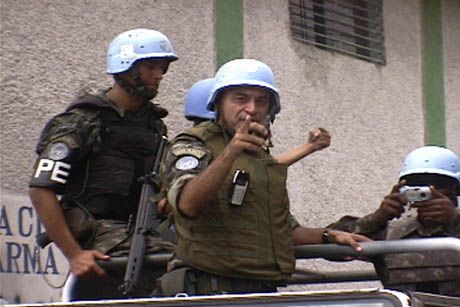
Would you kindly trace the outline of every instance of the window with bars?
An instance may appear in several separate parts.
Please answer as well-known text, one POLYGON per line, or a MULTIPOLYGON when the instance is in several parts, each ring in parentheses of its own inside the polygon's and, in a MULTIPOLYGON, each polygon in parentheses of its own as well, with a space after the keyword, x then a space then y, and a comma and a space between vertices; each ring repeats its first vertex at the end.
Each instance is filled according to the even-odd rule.
POLYGON ((294 39, 307 44, 311 44, 323 49, 339 52, 357 58, 371 62, 384 65, 385 61, 384 36, 382 14, 382 0, 289 0, 289 9, 292 34, 294 39))

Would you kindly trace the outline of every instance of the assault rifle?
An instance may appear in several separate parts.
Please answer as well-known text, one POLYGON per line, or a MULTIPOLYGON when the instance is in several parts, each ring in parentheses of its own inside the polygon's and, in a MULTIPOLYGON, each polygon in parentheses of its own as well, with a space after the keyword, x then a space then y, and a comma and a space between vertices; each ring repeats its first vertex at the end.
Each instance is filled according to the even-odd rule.
POLYGON ((166 137, 162 136, 159 143, 157 153, 152 171, 141 178, 143 184, 135 224, 133 231, 131 245, 123 283, 120 287, 124 296, 131 296, 138 285, 143 265, 146 247, 146 235, 155 232, 155 229, 160 223, 156 213, 156 205, 151 199, 160 192, 159 172, 160 164, 167 141, 166 137))

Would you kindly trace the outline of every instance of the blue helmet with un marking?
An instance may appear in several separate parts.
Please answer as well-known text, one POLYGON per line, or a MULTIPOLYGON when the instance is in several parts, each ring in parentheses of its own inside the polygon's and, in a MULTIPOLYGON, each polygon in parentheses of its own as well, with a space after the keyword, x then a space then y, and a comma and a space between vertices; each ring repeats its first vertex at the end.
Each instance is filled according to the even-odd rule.
POLYGON ((171 62, 178 59, 174 52, 171 44, 168 38, 160 32, 154 30, 141 28, 127 31, 124 32, 115 37, 109 46, 106 59, 107 65, 107 73, 112 74, 122 73, 129 70, 135 62, 139 60, 152 58, 165 59, 171 62))
POLYGON ((460 159, 455 153, 450 150, 443 147, 435 146, 423 146, 412 151, 407 155, 405 159, 399 175, 400 179, 405 176, 415 174, 435 174, 450 177, 458 181, 459 187, 459 193, 460 191, 460 159))
POLYGON ((186 93, 185 102, 184 114, 187 119, 199 118, 202 119, 215 119, 215 112, 207 110, 206 105, 208 98, 213 87, 215 82, 214 78, 208 78, 194 83, 186 93))
POLYGON ((272 95, 271 100, 271 104, 269 113, 273 121, 275 117, 280 111, 281 107, 279 94, 273 73, 269 66, 262 62, 254 59, 235 59, 224 64, 217 72, 215 76, 215 84, 207 102, 207 109, 211 111, 215 111, 215 106, 224 90, 230 87, 241 86, 257 86, 269 90, 272 95))

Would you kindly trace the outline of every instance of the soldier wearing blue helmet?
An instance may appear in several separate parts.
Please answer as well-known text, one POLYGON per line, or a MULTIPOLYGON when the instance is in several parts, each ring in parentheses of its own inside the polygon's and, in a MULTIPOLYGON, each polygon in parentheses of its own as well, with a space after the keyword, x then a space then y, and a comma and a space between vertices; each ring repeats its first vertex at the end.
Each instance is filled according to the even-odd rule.
MULTIPOLYGON (((197 125, 205 121, 216 119, 216 112, 208 110, 208 100, 212 91, 214 90, 215 82, 215 78, 210 78, 201 80, 193 84, 186 94, 184 108, 184 117, 197 125)), ((311 130, 308 134, 308 141, 305 143, 287 152, 280 154, 275 158, 278 162, 289 166, 303 158, 315 152, 323 149, 329 146, 331 138, 329 133, 326 129, 319 127, 311 130)))
POLYGON ((189 120, 194 122, 194 126, 204 121, 211 120, 215 119, 215 112, 207 110, 206 105, 207 100, 211 90, 214 85, 214 78, 207 78, 199 81, 193 84, 187 92, 185 97, 184 114, 185 118, 189 120))
POLYGON ((215 82, 207 103, 209 110, 216 112, 216 120, 203 123, 180 134, 172 141, 162 167, 162 177, 168 190, 168 200, 172 207, 178 241, 174 259, 170 266, 171 270, 161 278, 161 290, 164 295, 174 295, 181 292, 193 295, 219 293, 239 293, 276 291, 276 287, 284 284, 294 269, 295 260, 293 250, 293 244, 321 243, 323 238, 329 238, 328 242, 349 244, 360 250, 358 242, 367 239, 363 236, 337 231, 324 232, 324 229, 313 229, 300 226, 289 210, 289 201, 286 189, 286 166, 279 163, 268 153, 267 140, 269 132, 266 127, 266 121, 273 121, 281 108, 279 94, 272 71, 265 63, 251 59, 237 59, 224 64, 216 73, 215 82))
MULTIPOLYGON (((121 33, 112 40, 107 51, 107 73, 113 76, 114 82, 112 87, 97 94, 85 94, 70 104, 64 112, 53 117, 44 128, 36 149, 38 156, 29 185, 29 195, 50 239, 56 243, 68 260, 70 272, 84 286, 75 299, 115 298, 122 297, 119 287, 123 276, 111 276, 102 283, 98 279, 92 283, 85 278, 92 276, 106 277, 106 272, 97 264, 97 260, 106 260, 113 256, 125 256, 129 252, 131 229, 128 222, 136 215, 142 184, 137 179, 151 170, 160 138, 168 132, 162 119, 168 114, 167 110, 150 101, 156 96, 161 81, 171 62, 177 59, 170 42, 164 34, 150 29, 135 29, 121 33)), ((150 252, 172 251, 174 245, 152 234, 147 245, 150 252)), ((153 281, 161 272, 150 272, 145 288, 136 295, 145 296, 153 290, 153 281)))
POLYGON ((207 102, 207 110, 214 110, 217 102, 219 101, 220 96, 226 89, 234 87, 240 87, 244 86, 261 88, 266 90, 269 96, 270 104, 268 114, 272 122, 281 109, 279 93, 276 87, 273 73, 269 66, 262 62, 250 59, 248 59, 231 61, 223 65, 216 74, 215 79, 215 83, 207 102))
MULTIPOLYGON (((455 237, 460 238, 460 214, 457 197, 460 193, 460 159, 455 153, 448 149, 437 146, 423 146, 412 151, 406 156, 399 174, 399 182, 394 185, 390 193, 385 196, 377 210, 361 218, 346 216, 330 227, 362 234, 377 240, 392 240, 410 238, 437 237, 455 237)), ((402 291, 416 291, 455 296, 460 296, 460 257, 458 253, 447 251, 438 251, 434 252, 421 252, 409 254, 392 254, 373 259, 376 270, 384 286, 402 291)))
POLYGON ((153 69, 154 64, 160 66, 162 75, 167 72, 170 62, 177 60, 178 58, 173 51, 172 46, 168 38, 160 32, 148 29, 137 29, 120 33, 111 43, 107 52, 107 73, 112 74, 117 84, 121 86, 126 92, 137 97, 151 99, 156 96, 160 78, 156 78, 152 76, 150 80, 141 77, 142 66, 150 65, 149 69, 153 69))

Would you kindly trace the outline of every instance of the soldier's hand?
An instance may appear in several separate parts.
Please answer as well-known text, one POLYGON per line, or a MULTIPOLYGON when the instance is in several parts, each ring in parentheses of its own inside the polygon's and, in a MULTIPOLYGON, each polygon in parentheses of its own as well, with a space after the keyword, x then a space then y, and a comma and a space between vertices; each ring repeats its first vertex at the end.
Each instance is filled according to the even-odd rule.
POLYGON ((412 206, 413 208, 417 208, 417 216, 419 220, 422 224, 435 225, 441 225, 445 227, 450 227, 454 222, 460 213, 459 213, 449 197, 436 190, 435 187, 431 186, 432 198, 428 200, 414 203, 412 206))
POLYGON ((158 215, 165 215, 169 214, 172 210, 171 206, 168 201, 166 197, 158 201, 157 207, 156 210, 158 215))
POLYGON ((309 136, 308 143, 312 144, 314 151, 316 151, 321 150, 330 146, 331 140, 331 136, 329 132, 326 129, 322 128, 316 128, 310 131, 309 132, 309 136))
POLYGON ((404 180, 393 186, 391 193, 385 196, 379 208, 375 211, 374 216, 377 223, 383 224, 390 220, 394 218, 399 218, 405 210, 404 206, 406 205, 406 201, 399 191, 402 186, 406 184, 404 180))
POLYGON ((328 232, 329 236, 329 240, 331 243, 335 243, 345 245, 349 245, 354 249, 357 251, 361 251, 362 249, 358 242, 371 241, 373 241, 372 240, 365 236, 358 234, 351 233, 337 230, 329 230, 328 232))
POLYGON ((235 156, 239 155, 243 150, 247 150, 251 152, 255 152, 263 148, 265 144, 268 132, 264 125, 256 122, 252 121, 250 116, 248 114, 245 119, 239 127, 238 127, 232 140, 228 146, 231 153, 235 156))
POLYGON ((110 256, 104 254, 98 251, 94 250, 81 250, 69 258, 69 262, 70 270, 72 274, 79 278, 89 277, 95 274, 96 276, 101 277, 106 277, 107 275, 105 271, 95 262, 98 260, 109 260, 110 256))

